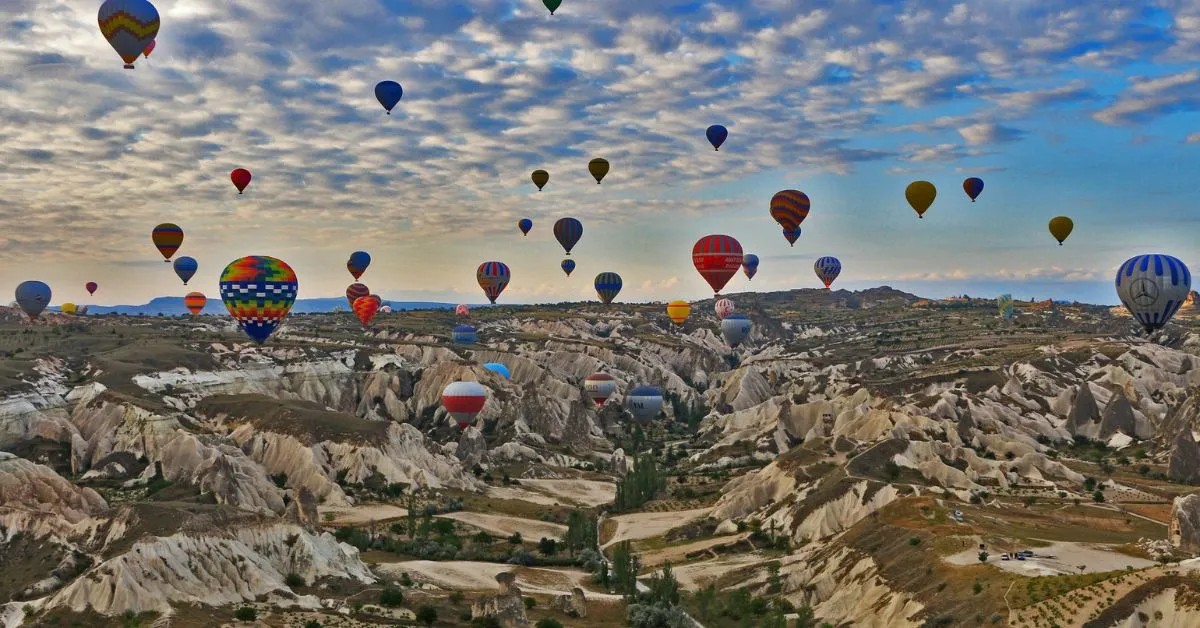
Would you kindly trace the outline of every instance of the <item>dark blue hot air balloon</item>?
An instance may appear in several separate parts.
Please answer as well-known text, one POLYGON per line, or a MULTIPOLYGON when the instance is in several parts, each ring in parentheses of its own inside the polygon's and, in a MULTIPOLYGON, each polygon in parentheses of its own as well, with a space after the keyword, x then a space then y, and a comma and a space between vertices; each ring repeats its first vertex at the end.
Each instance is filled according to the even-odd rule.
POLYGON ((533 224, 532 220, 528 218, 523 218, 518 221, 518 226, 521 231, 523 235, 527 235, 532 228, 533 224))
POLYGON ((181 279, 184 285, 194 276, 198 269, 198 263, 194 258, 185 256, 176 259, 173 264, 174 270, 179 278, 181 279))
POLYGON ((706 137, 713 146, 715 150, 719 150, 719 148, 726 140, 728 136, 728 129, 721 125, 712 125, 706 129, 706 137))
POLYGON ((565 274, 569 277, 575 268, 576 264, 574 260, 570 258, 567 258, 562 261, 560 265, 565 274))
POLYGON ((367 269, 371 262, 371 257, 366 251, 356 251, 352 253, 347 262, 347 269, 356 281, 367 269))
POLYGON ((46 284, 39 281, 25 281, 18 285, 15 292, 15 298, 18 305, 30 318, 37 318, 50 302, 51 296, 51 288, 46 284))
POLYGON ((560 245, 562 245, 567 255, 570 255, 572 249, 578 242, 581 238, 583 233, 583 227, 580 221, 572 217, 566 217, 558 220, 553 227, 553 232, 560 245))
POLYGON ((389 80, 378 83, 375 88, 375 96, 380 103, 385 109, 389 115, 391 111, 401 99, 403 94, 403 90, 400 84, 394 81, 389 80))
POLYGON ((594 286, 601 300, 605 305, 610 304, 621 290, 623 283, 621 278, 616 272, 602 272, 595 277, 594 286))

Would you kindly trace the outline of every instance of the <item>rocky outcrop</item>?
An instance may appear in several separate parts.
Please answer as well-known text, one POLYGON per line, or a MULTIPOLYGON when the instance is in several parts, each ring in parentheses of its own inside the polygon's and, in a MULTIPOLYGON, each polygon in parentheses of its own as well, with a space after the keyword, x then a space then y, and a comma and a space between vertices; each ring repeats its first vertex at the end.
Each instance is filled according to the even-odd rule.
POLYGON ((531 625, 526 614, 520 588, 515 584, 516 576, 514 572, 503 572, 496 575, 496 579, 500 590, 498 594, 481 598, 472 603, 472 618, 491 617, 495 619, 505 628, 524 628, 531 625))
POLYGON ((1099 431, 1099 439, 1106 440, 1118 432, 1134 437, 1137 433, 1137 428, 1133 408, 1123 390, 1118 389, 1111 398, 1103 411, 1099 431))
POLYGON ((459 439, 455 453, 463 468, 469 470, 473 469, 482 462, 487 454, 487 445, 480 430, 473 426, 468 426, 462 433, 459 439))
POLYGON ((5 533, 10 536, 22 531, 37 536, 66 536, 73 533, 75 527, 87 524, 95 517, 105 514, 109 507, 102 497, 91 488, 79 488, 57 474, 50 468, 15 456, 6 452, 0 452, 0 531, 0 541, 5 533))
POLYGON ((554 597, 550 607, 564 613, 571 617, 578 618, 586 617, 587 613, 587 603, 584 591, 579 587, 573 587, 571 594, 562 594, 554 597))
POLYGON ((1182 551, 1200 555, 1200 492, 1180 497, 1176 497, 1173 503, 1168 538, 1174 546, 1182 551))
POLYGON ((1085 382, 1078 386, 1074 400, 1067 418, 1070 431, 1072 435, 1080 435, 1093 438, 1099 433, 1094 424, 1100 419, 1100 411, 1090 385, 1085 382))
POLYGON ((1190 429, 1184 429, 1180 433, 1171 452, 1168 469, 1168 475, 1174 482, 1189 483, 1200 483, 1200 447, 1195 440, 1190 429))
POLYGON ((612 473, 623 476, 629 472, 630 462, 622 448, 617 448, 611 455, 609 462, 612 473))
POLYGON ((310 490, 304 487, 292 490, 290 502, 287 506, 283 515, 284 520, 301 526, 311 531, 317 529, 320 523, 318 515, 317 499, 310 490))

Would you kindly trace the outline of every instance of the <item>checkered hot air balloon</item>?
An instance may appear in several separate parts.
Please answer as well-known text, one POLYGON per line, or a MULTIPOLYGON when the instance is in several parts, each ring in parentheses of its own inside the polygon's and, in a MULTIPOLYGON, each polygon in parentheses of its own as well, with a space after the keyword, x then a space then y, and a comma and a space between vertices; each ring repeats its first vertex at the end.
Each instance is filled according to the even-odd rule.
POLYGON ((160 16, 155 7, 146 0, 106 0, 100 7, 98 13, 98 25, 102 34, 125 63, 124 69, 133 69, 138 56, 151 50, 160 27, 160 16))
POLYGON ((296 275, 291 267, 281 260, 267 256, 246 256, 230 263, 222 272, 219 283, 222 300, 230 313, 249 337, 259 344, 263 344, 285 319, 296 299, 298 284, 296 275))

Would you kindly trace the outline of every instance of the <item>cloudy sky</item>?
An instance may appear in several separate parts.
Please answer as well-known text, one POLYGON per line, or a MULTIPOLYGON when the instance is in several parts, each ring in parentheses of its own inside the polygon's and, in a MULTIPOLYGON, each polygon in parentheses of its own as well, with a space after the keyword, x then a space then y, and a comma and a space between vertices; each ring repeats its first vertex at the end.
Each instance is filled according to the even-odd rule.
POLYGON ((837 255, 845 268, 835 287, 855 289, 885 284, 930 296, 997 293, 1115 303, 1110 276, 1125 258, 1143 252, 1171 253, 1197 268, 1195 178, 1200 169, 1200 6, 1192 0, 827 1, 771 0, 566 0, 553 16, 536 0, 153 0, 163 18, 155 52, 129 72, 97 30, 97 0, 3 0, 0 11, 0 291, 32 278, 52 284, 56 302, 86 302, 85 281, 100 282, 95 304, 136 303, 197 288, 215 297, 217 276, 228 261, 250 253, 280 257, 297 269, 301 297, 338 296, 352 279, 343 266, 352 250, 368 250, 375 260, 362 281, 387 298, 480 302, 474 269, 485 260, 506 261, 514 277, 500 302, 595 299, 592 277, 613 270, 626 280, 619 301, 706 297, 712 292, 690 265, 691 244, 708 233, 729 233, 763 261, 753 283, 738 275, 726 292, 820 287, 811 265, 819 255, 837 255), (179 254, 198 258, 201 270, 185 289, 149 242, 152 227, 176 221, 188 234, 179 254), (786 187, 806 191, 813 208, 794 249, 767 214, 770 196, 786 187), (551 224, 567 214, 585 222, 573 277, 563 277, 551 224), (914 178, 935 182, 939 198, 921 221, 906 204, 902 190, 914 178), (372 96, 375 83, 389 78, 404 85, 405 97, 389 117, 372 96), (1076 230, 1061 248, 1047 234, 1047 220, 1060 213, 1073 217, 1076 230), (708 146, 703 129, 719 122, 731 131, 720 153, 708 146), (594 156, 608 158, 613 170, 598 187, 585 167, 594 156), (253 171, 253 184, 239 197, 227 176, 237 166, 253 171), (960 189, 964 177, 982 176, 987 188, 973 205, 960 189), (528 178, 535 167, 550 171, 550 184, 539 194, 528 178), (521 216, 536 224, 527 238, 515 226, 521 216))

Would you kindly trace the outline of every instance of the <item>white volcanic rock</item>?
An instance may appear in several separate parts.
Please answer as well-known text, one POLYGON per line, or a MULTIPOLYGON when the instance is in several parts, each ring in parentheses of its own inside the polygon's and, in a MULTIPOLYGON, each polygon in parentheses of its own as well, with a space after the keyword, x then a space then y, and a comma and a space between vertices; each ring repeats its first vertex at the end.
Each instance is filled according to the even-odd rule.
POLYGON ((1200 493, 1174 498, 1169 529, 1169 539, 1174 546, 1184 551, 1194 554, 1200 554, 1200 493))
POLYGON ((100 495, 90 488, 78 488, 48 467, 15 456, 5 452, 0 452, 0 526, 10 537, 21 531, 40 537, 49 535, 68 536, 79 530, 79 524, 91 524, 92 518, 104 515, 109 507, 100 495))
POLYGON ((709 516, 718 520, 737 519, 744 517, 768 504, 772 500, 779 501, 793 493, 797 485, 794 475, 780 467, 776 461, 757 471, 748 473, 732 480, 722 489, 721 495, 709 516))
POLYGON ((797 541, 821 539, 847 529, 898 498, 900 494, 893 485, 885 485, 873 491, 865 480, 856 484, 840 496, 817 507, 802 520, 798 526, 792 529, 792 536, 797 541))
POLYGON ((819 544, 811 544, 798 552, 780 559, 780 573, 784 580, 784 597, 797 606, 807 606, 813 608, 815 615, 825 621, 839 625, 850 625, 874 628, 916 628, 924 622, 916 617, 925 607, 909 595, 892 589, 879 573, 878 567, 872 559, 845 548, 827 549, 819 544))

